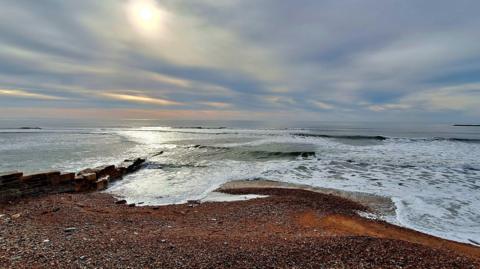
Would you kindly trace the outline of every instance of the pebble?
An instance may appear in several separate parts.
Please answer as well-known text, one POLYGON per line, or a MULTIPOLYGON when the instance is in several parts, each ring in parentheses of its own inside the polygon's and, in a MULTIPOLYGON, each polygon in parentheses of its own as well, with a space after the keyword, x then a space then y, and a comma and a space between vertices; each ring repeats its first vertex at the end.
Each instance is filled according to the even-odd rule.
POLYGON ((16 219, 20 217, 21 215, 22 214, 18 213, 11 216, 12 219, 16 219))
POLYGON ((73 232, 78 228, 74 227, 67 227, 69 228, 65 228, 64 231, 67 232, 73 232))
POLYGON ((282 190, 271 190, 272 198, 249 201, 256 208, 253 212, 234 203, 209 203, 187 211, 184 217, 177 212, 188 207, 179 205, 161 207, 162 214, 154 214, 144 209, 116 206, 113 199, 100 194, 76 194, 74 199, 63 202, 50 196, 36 199, 25 204, 9 206, 7 215, 0 219, 0 254, 4 259, 0 258, 0 268, 26 268, 36 265, 40 268, 67 268, 71 267, 88 268, 208 268, 212 267, 239 268, 347 268, 480 268, 478 262, 463 256, 397 240, 389 240, 364 236, 343 236, 325 237, 318 226, 300 226, 297 222, 298 211, 306 210, 319 213, 330 212, 330 206, 339 212, 353 213, 365 209, 328 196, 282 190), (41 215, 36 213, 54 206, 61 202, 61 211, 56 214, 41 215), (10 219, 11 213, 22 212, 22 220, 3 225, 4 219, 10 219), (77 210, 76 199, 85 201, 88 210, 77 210), (60 241, 57 237, 63 228, 65 232, 60 241), (285 197, 274 197, 274 193, 285 193, 285 197), (221 222, 225 223, 225 227, 212 227, 221 222), (92 214, 91 209, 98 210, 101 214, 92 214), (308 199, 313 201, 313 205, 304 202, 308 199), (271 228, 282 227, 281 232, 271 228), (317 229, 320 234, 310 234, 317 229), (69 227, 68 223, 80 226, 69 227), (134 232, 143 236, 132 236, 134 232))

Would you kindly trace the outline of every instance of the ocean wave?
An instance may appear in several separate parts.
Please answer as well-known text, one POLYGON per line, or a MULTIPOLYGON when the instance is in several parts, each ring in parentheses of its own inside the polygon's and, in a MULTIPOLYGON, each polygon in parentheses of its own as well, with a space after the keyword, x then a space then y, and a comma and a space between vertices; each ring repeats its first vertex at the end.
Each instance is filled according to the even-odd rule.
POLYGON ((240 159, 249 159, 249 158, 257 160, 262 159, 267 159, 304 158, 316 157, 316 152, 312 151, 278 151, 258 150, 254 150, 250 147, 239 147, 241 148, 233 147, 207 146, 205 145, 192 145, 185 148, 192 149, 204 149, 218 152, 224 155, 225 158, 240 159))
POLYGON ((376 135, 378 136, 358 135, 329 135, 323 134, 301 133, 293 133, 292 136, 305 137, 311 137, 326 138, 337 139, 360 140, 375 140, 382 141, 394 139, 401 140, 406 140, 414 142, 425 141, 423 142, 440 141, 460 142, 469 143, 480 143, 480 139, 472 138, 445 137, 420 138, 411 138, 391 137, 376 135))
POLYGON ((179 127, 174 127, 174 129, 199 129, 214 130, 218 130, 227 129, 227 127, 211 127, 195 126, 183 126, 179 127))
POLYGON ((480 139, 476 139, 462 138, 448 138, 436 137, 431 139, 431 140, 438 141, 449 141, 458 142, 475 143, 480 143, 480 139))
POLYGON ((295 133, 291 135, 303 137, 309 137, 328 138, 341 139, 360 140, 381 140, 379 141, 387 140, 388 138, 384 136, 375 136, 355 135, 331 135, 321 134, 301 133, 295 133))

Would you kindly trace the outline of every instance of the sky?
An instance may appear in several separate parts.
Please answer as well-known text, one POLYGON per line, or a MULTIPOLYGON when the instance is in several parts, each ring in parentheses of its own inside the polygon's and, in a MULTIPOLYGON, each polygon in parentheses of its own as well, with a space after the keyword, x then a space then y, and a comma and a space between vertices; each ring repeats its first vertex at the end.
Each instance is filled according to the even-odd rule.
POLYGON ((295 0, 36 0, 0 0, 0 119, 34 118, 95 119, 172 119, 370 121, 480 123, 480 1, 476 0, 295 0))

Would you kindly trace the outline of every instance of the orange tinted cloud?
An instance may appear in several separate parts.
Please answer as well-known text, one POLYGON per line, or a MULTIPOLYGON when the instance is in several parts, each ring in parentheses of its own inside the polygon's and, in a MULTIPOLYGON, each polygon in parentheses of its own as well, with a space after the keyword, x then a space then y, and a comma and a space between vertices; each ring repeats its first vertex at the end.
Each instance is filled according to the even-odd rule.
POLYGON ((67 99, 62 97, 44 94, 35 93, 22 90, 4 89, 0 89, 0 95, 12 97, 23 98, 37 99, 46 100, 62 100, 67 99))
POLYGON ((170 100, 145 96, 134 95, 119 93, 102 93, 99 95, 110 99, 111 99, 130 102, 136 103, 151 104, 163 106, 166 106, 181 105, 182 103, 170 100))

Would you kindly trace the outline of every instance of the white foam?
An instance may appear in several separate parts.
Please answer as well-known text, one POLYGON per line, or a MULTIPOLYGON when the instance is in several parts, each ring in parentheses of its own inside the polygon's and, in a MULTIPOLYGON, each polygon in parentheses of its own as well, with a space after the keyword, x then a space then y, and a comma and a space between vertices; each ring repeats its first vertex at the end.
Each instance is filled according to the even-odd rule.
POLYGON ((480 144, 461 143, 452 141, 415 141, 407 139, 395 139, 383 141, 372 145, 355 145, 342 143, 334 139, 290 136, 285 131, 239 130, 221 130, 228 134, 215 135, 209 134, 220 130, 192 130, 196 134, 151 132, 144 129, 140 131, 121 131, 120 133, 140 144, 138 151, 153 152, 166 149, 166 154, 154 158, 156 162, 182 165, 191 164, 192 166, 175 169, 145 169, 114 186, 109 192, 126 197, 128 201, 155 204, 184 203, 188 200, 201 199, 226 181, 258 178, 352 191, 358 191, 391 197, 397 206, 397 219, 388 221, 441 237, 468 243, 468 238, 480 242, 480 194, 480 171, 464 167, 480 167, 480 144), (311 144, 318 158, 289 160, 243 161, 228 159, 209 159, 208 149, 187 151, 179 147, 175 148, 175 141, 201 139, 221 140, 220 139, 240 138, 257 138, 253 141, 221 143, 216 146, 255 148, 274 143, 279 144, 311 144))
POLYGON ((201 202, 225 202, 242 201, 269 197, 266 195, 256 195, 252 194, 236 195, 228 194, 220 192, 210 192, 205 198, 201 199, 201 202))

